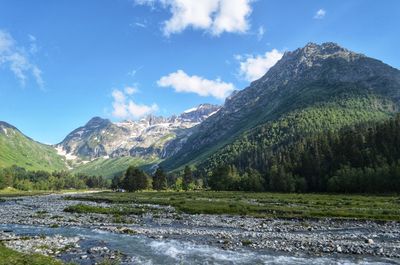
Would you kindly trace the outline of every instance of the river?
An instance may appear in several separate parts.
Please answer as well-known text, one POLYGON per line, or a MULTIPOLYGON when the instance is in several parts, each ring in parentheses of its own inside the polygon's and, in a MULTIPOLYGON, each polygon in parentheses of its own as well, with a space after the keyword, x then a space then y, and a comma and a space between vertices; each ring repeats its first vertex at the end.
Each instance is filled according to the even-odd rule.
MULTIPOLYGON (((133 234, 115 233, 117 225, 113 225, 102 219, 98 222, 87 223, 89 219, 83 219, 76 223, 67 223, 72 217, 64 216, 62 221, 58 221, 59 227, 50 228, 52 220, 56 220, 60 215, 69 215, 60 211, 65 205, 73 202, 63 200, 58 196, 29 197, 0 204, 0 231, 5 231, 18 237, 41 236, 52 237, 60 235, 66 238, 73 237, 79 237, 78 248, 57 255, 61 260, 74 262, 84 265, 92 264, 100 259, 103 253, 93 253, 90 249, 103 247, 113 252, 117 251, 123 253, 123 264, 400 264, 400 259, 395 257, 386 257, 382 255, 353 255, 337 253, 323 253, 311 254, 307 251, 296 251, 295 245, 292 252, 278 251, 276 249, 255 247, 241 246, 226 249, 219 244, 220 238, 211 238, 216 235, 223 234, 234 235, 235 229, 217 226, 207 227, 201 226, 202 233, 178 232, 174 235, 174 230, 188 231, 189 227, 173 224, 164 225, 154 224, 135 224, 129 227, 140 232, 133 234), (46 212, 48 218, 35 219, 33 212, 37 213, 39 211, 46 212), (58 202, 58 204, 51 206, 53 202, 58 202), (3 214, 9 214, 8 218, 3 214), (169 233, 160 232, 165 230, 169 233), (44 197, 46 202, 42 202, 44 197)), ((338 237, 349 234, 358 236, 358 233, 365 233, 362 228, 355 231, 337 230, 338 237)), ((396 238, 389 237, 385 239, 390 241, 396 254, 398 250, 396 238)), ((294 238, 312 234, 313 233, 289 233, 294 238)), ((313 236, 307 236, 308 240, 313 240, 313 236)), ((278 233, 284 235, 283 240, 287 237, 285 233, 278 233)), ((270 239, 260 239, 260 247, 263 240, 270 239)), ((73 218, 80 218, 78 215, 73 218)), ((234 238, 230 241, 235 242, 234 238)))

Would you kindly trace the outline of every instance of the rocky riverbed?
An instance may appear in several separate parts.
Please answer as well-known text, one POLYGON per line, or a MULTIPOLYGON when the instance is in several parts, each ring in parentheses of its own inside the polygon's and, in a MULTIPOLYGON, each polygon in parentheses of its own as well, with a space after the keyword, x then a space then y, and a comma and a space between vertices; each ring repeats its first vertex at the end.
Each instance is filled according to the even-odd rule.
MULTIPOLYGON (((8 247, 24 252, 37 252, 84 264, 93 264, 101 258, 118 259, 127 264, 140 263, 135 256, 136 252, 124 246, 125 253, 116 247, 112 249, 107 244, 107 237, 124 236, 114 240, 136 240, 133 244, 139 244, 137 240, 144 240, 151 247, 163 243, 178 244, 189 244, 191 249, 197 246, 210 247, 217 253, 242 253, 262 257, 261 261, 266 259, 266 252, 270 257, 275 255, 301 259, 298 264, 306 264, 308 260, 322 258, 334 262, 344 260, 349 263, 363 262, 400 264, 400 224, 396 222, 380 222, 324 219, 314 220, 286 220, 217 215, 193 215, 177 213, 172 207, 130 204, 131 207, 147 209, 143 214, 118 217, 102 214, 81 214, 64 212, 65 208, 82 202, 73 200, 64 200, 63 195, 49 195, 18 198, 10 198, 0 204, 0 222, 4 230, 12 230, 0 233, 0 238, 8 247), (47 227, 47 235, 18 235, 10 225, 16 224, 31 227, 47 227), (107 234, 99 240, 95 240, 98 236, 87 232, 87 237, 64 231, 68 228, 80 228, 107 234), (60 235, 56 233, 58 229, 65 229, 60 231, 60 235)), ((107 207, 120 207, 119 205, 93 202, 83 202, 89 205, 107 207)), ((184 261, 190 257, 177 255, 175 250, 172 254, 184 261)), ((215 263, 223 263, 215 259, 215 263)))

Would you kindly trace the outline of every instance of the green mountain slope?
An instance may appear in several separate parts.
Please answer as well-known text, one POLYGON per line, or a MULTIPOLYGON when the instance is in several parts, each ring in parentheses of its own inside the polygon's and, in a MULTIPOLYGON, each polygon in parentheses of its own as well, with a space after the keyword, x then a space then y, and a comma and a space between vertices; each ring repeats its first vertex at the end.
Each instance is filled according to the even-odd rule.
MULTIPOLYGON (((210 169, 221 162, 228 160, 235 160, 237 156, 244 156, 244 151, 251 153, 251 148, 247 145, 260 146, 265 149, 278 148, 280 144, 302 135, 316 133, 326 130, 336 130, 349 125, 365 121, 386 119, 398 111, 400 99, 400 71, 385 64, 380 61, 347 50, 333 43, 327 43, 320 45, 311 43, 303 48, 285 54, 280 61, 261 78, 253 83, 247 88, 238 92, 227 99, 223 107, 215 114, 198 126, 196 131, 176 154, 160 164, 167 170, 177 170, 186 165, 196 165, 210 169), (249 137, 255 140, 250 143, 245 139, 249 137), (257 130, 264 130, 260 135, 257 130)), ((252 162, 250 156, 248 161, 243 163, 249 166, 252 162)))
POLYGON ((74 173, 83 173, 89 175, 98 175, 106 177, 112 177, 125 171, 131 165, 135 166, 140 167, 146 170, 151 168, 151 166, 158 162, 157 158, 152 159, 148 158, 144 159, 136 157, 125 156, 127 157, 110 158, 108 159, 100 158, 96 159, 88 163, 78 166, 71 171, 74 173))
POLYGON ((396 104, 389 100, 372 94, 363 94, 353 91, 349 91, 334 97, 329 100, 322 102, 318 102, 310 106, 289 112, 277 119, 258 126, 244 133, 233 142, 218 150, 214 153, 198 164, 198 168, 205 172, 209 172, 220 166, 227 165, 235 165, 238 169, 243 170, 250 168, 258 169, 262 172, 267 171, 268 167, 265 160, 270 157, 283 146, 299 141, 305 137, 324 132, 329 133, 336 132, 342 128, 354 125, 385 120, 393 116, 397 109, 396 104))
POLYGON ((53 147, 39 143, 22 134, 18 129, 4 122, 0 122, 0 167, 8 167, 14 165, 20 166, 28 170, 41 170, 50 171, 66 169, 66 165, 63 159, 58 155, 53 147))

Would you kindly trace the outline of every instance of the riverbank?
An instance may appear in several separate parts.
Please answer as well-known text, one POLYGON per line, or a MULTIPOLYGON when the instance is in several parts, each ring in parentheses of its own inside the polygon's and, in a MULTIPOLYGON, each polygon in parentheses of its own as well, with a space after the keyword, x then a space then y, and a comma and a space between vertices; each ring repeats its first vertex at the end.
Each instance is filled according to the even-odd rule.
POLYGON ((4 245, 0 244, 0 265, 18 265, 22 264, 37 265, 62 265, 62 262, 59 261, 50 257, 38 254, 27 254, 16 251, 6 247, 4 245))
POLYGON ((10 187, 4 189, 0 189, 0 201, 5 199, 1 198, 14 197, 35 196, 43 195, 58 194, 67 194, 71 195, 76 194, 80 194, 93 193, 104 192, 107 190, 96 190, 80 189, 82 190, 77 189, 57 190, 53 191, 45 190, 38 190, 26 191, 20 190, 10 187))
POLYGON ((193 192, 144 192, 126 193, 104 192, 82 197, 76 196, 72 199, 86 201, 125 204, 133 203, 172 206, 178 211, 190 214, 216 214, 237 215, 264 218, 282 218, 291 219, 295 218, 308 219, 324 218, 347 219, 383 221, 400 221, 400 196, 395 196, 324 194, 267 193, 243 192, 228 192, 197 191, 193 192))
MULTIPOLYGON (((191 258, 177 255, 173 250, 177 244, 195 244, 191 247, 206 246, 222 253, 244 253, 250 257, 257 257, 266 253, 273 253, 292 258, 303 258, 307 260, 323 258, 333 262, 344 260, 351 265, 356 260, 395 264, 400 263, 400 223, 395 221, 384 221, 324 218, 278 218, 220 214, 191 214, 183 212, 181 208, 172 206, 164 199, 164 203, 153 204, 145 201, 140 201, 138 196, 149 196, 149 194, 105 194, 72 195, 66 200, 67 195, 51 195, 16 198, 7 198, 5 202, 0 203, 0 223, 7 225, 17 224, 40 228, 55 236, 59 232, 77 228, 86 229, 100 234, 107 233, 101 241, 107 242, 110 238, 117 237, 116 242, 123 240, 150 240, 149 246, 174 244, 172 248, 161 255, 168 255, 177 262, 191 258), (82 211, 70 210, 79 207, 82 211)), ((106 253, 89 254, 91 248, 101 246, 110 249, 110 256, 116 257, 113 252, 124 248, 126 253, 132 249, 120 245, 116 249, 96 243, 85 246, 85 237, 80 237, 76 243, 78 247, 69 249, 64 252, 49 254, 62 258, 67 261, 75 261, 81 264, 90 264, 106 253)), ((218 205, 218 200, 222 201, 221 194, 209 198, 210 202, 218 205)), ((152 192, 154 200, 161 201, 163 194, 152 192)), ((123 257, 126 262, 139 253, 135 252, 123 257)), ((184 196, 192 196, 194 200, 203 196, 177 195, 177 202, 184 196)), ((76 235, 68 233, 62 237, 75 237, 76 235)), ((258 201, 250 201, 256 206, 258 201)), ((263 200, 270 200, 266 195, 263 200)), ((382 199, 376 203, 383 203, 382 199)), ((120 255, 127 255, 123 251, 120 255)), ((151 253, 150 258, 156 254, 151 253)), ((93 238, 98 238, 97 233, 93 238)))

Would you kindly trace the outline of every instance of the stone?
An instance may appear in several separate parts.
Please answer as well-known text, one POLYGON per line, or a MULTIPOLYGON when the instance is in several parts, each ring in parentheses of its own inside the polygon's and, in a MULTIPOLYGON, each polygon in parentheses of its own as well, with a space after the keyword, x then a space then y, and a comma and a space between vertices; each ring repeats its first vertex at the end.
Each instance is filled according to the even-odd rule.
POLYGON ((365 239, 365 243, 370 244, 374 244, 374 243, 373 239, 365 239))

